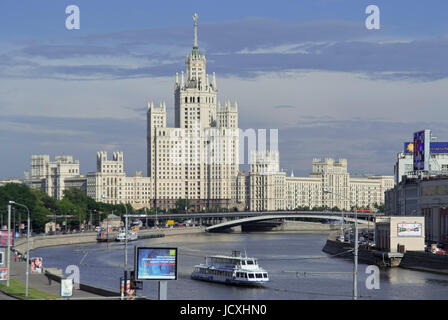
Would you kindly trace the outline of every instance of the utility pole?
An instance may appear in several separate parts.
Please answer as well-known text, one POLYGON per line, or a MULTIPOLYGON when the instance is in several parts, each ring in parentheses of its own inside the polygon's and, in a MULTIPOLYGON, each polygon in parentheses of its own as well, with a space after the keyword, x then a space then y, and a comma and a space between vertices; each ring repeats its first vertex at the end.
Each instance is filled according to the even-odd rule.
MULTIPOLYGON (((357 284, 358 262, 358 228, 357 215, 357 211, 355 207, 354 212, 355 226, 354 257, 353 278, 353 300, 357 300, 357 284)), ((327 188, 323 188, 323 194, 329 193, 340 197, 348 200, 352 206, 351 199, 347 197, 333 192, 327 188)))
POLYGON ((126 215, 125 216, 125 246, 124 265, 124 295, 126 298, 127 294, 127 283, 128 275, 127 268, 128 270, 127 261, 127 251, 128 233, 128 218, 127 205, 125 204, 126 215))
POLYGON ((8 231, 7 248, 7 287, 9 287, 10 283, 10 256, 11 258, 10 252, 11 248, 10 244, 11 240, 10 228, 11 216, 11 204, 8 204, 8 226, 7 233, 8 231))

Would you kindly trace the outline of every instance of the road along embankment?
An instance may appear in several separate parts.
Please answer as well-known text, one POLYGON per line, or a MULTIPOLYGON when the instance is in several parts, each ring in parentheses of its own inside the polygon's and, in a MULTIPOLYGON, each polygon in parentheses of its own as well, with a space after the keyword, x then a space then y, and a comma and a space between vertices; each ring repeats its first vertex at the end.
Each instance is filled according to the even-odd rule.
MULTIPOLYGON (((91 232, 85 232, 87 233, 70 234, 58 235, 40 236, 30 237, 30 251, 38 248, 68 245, 93 243, 97 242, 97 233, 91 232)), ((168 228, 144 230, 138 231, 138 236, 143 239, 162 235, 167 236, 184 234, 197 233, 203 232, 203 228, 199 227, 187 227, 185 228, 168 228)), ((19 239, 15 239, 14 248, 20 252, 25 253, 27 249, 27 238, 21 238, 19 239)), ((108 236, 113 237, 113 233, 108 236)))

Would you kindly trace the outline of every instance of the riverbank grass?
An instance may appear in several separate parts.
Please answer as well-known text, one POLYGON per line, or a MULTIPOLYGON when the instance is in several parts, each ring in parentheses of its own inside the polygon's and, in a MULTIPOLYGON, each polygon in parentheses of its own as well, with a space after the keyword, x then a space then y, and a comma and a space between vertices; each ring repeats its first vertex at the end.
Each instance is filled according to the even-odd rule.
POLYGON ((28 293, 28 297, 25 297, 25 284, 22 282, 15 279, 10 279, 10 286, 7 288, 6 284, 0 283, 0 291, 18 298, 23 300, 25 299, 29 300, 38 299, 45 300, 58 298, 59 297, 44 292, 31 287, 29 287, 28 293))

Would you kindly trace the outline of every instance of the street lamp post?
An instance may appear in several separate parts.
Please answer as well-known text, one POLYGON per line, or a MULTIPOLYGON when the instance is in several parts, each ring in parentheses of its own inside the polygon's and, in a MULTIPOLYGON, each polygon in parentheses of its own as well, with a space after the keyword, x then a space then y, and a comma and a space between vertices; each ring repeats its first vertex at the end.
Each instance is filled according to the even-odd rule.
MULTIPOLYGON (((358 230, 357 213, 355 208, 354 212, 355 224, 355 233, 354 254, 354 259, 353 280, 353 300, 357 300, 357 284, 358 262, 358 230)), ((351 199, 342 195, 335 193, 331 191, 327 188, 323 188, 323 192, 325 193, 334 194, 342 198, 347 199, 351 204, 351 199)))
POLYGON ((10 244, 11 240, 10 229, 11 211, 11 202, 10 200, 8 207, 8 217, 7 221, 8 225, 7 232, 8 232, 7 245, 7 273, 7 287, 9 287, 10 281, 10 260, 11 256, 10 252, 11 248, 10 244))
MULTIPOLYGON (((29 244, 30 234, 30 213, 28 207, 25 205, 17 203, 13 201, 9 201, 9 205, 13 204, 24 207, 27 211, 27 249, 26 268, 26 279, 25 292, 25 296, 28 297, 29 281, 29 262, 30 248, 29 244)), ((9 239, 8 241, 8 246, 9 244, 9 239)), ((9 260, 8 258, 8 262, 9 264, 9 260)))
POLYGON ((128 270, 127 261, 127 255, 128 237, 128 215, 127 206, 125 203, 125 209, 126 213, 125 220, 125 248, 124 267, 124 296, 127 296, 127 273, 128 275, 127 268, 128 270))

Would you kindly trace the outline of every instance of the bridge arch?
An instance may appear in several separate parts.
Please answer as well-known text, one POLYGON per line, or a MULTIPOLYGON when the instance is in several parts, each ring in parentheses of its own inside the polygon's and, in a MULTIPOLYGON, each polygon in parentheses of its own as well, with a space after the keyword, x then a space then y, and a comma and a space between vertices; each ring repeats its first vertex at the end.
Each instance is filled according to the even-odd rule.
MULTIPOLYGON (((293 214, 286 214, 282 215, 263 215, 233 220, 220 223, 205 228, 205 232, 212 232, 226 229, 234 227, 245 223, 252 222, 256 222, 277 219, 296 219, 307 218, 319 220, 325 219, 338 220, 344 219, 344 221, 355 222, 355 218, 337 216, 333 215, 313 215, 299 214, 301 215, 293 214)), ((374 226, 374 223, 358 218, 358 224, 367 224, 369 223, 374 226)))

